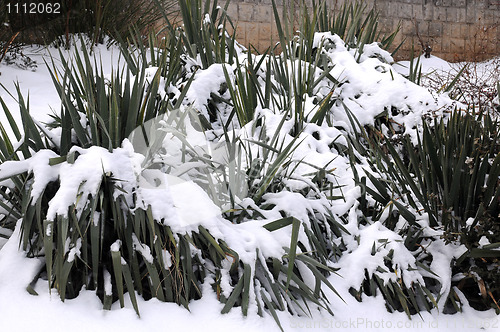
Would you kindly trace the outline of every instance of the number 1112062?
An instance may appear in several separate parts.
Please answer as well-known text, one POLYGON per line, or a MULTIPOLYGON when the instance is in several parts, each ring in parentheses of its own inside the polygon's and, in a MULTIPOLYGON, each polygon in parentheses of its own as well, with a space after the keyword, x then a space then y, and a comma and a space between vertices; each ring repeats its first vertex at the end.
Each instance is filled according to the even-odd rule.
POLYGON ((9 14, 60 14, 61 10, 61 3, 36 3, 25 3, 21 4, 17 3, 13 4, 9 3, 7 5, 7 10, 9 14))

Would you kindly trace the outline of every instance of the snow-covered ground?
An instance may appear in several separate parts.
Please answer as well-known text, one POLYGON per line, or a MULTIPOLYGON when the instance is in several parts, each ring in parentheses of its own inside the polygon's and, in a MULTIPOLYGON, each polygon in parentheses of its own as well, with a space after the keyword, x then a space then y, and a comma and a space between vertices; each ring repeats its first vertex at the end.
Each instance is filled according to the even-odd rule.
MULTIPOLYGON (((49 292, 47 282, 38 281, 35 287, 38 296, 29 295, 25 287, 32 281, 42 262, 36 259, 28 259, 19 248, 19 226, 7 242, 0 238, 0 331, 67 331, 69 326, 74 331, 142 331, 152 329, 186 331, 280 331, 274 320, 266 311, 263 318, 252 313, 244 317, 237 308, 224 315, 220 313, 223 306, 208 285, 203 291, 203 298, 190 303, 190 311, 171 303, 162 303, 155 299, 147 301, 138 298, 141 315, 139 319, 129 302, 122 310, 116 302, 110 311, 102 311, 102 304, 93 291, 82 291, 77 298, 62 303, 55 291, 49 292)), ((430 313, 424 312, 409 319, 405 313, 388 313, 381 295, 374 297, 364 297, 360 303, 346 291, 353 282, 354 277, 341 272, 341 276, 334 274, 328 278, 339 292, 342 299, 328 289, 324 290, 330 302, 334 317, 322 312, 313 312, 313 317, 299 317, 278 312, 284 331, 347 331, 356 330, 379 331, 395 330, 418 331, 499 331, 500 319, 493 311, 479 312, 465 305, 462 313, 447 316, 435 309, 430 313)), ((346 84, 342 90, 353 112, 359 111, 360 121, 366 123, 373 120, 376 110, 393 101, 401 110, 428 99, 430 103, 434 102, 434 95, 403 80, 400 76, 392 76, 390 65, 380 65, 370 58, 358 67, 347 52, 339 52, 334 55, 339 66, 331 74, 336 77, 348 77, 351 85, 346 84), (405 89, 423 91, 416 95, 403 96, 405 89), (387 89, 383 91, 378 87, 379 82, 387 89), (377 76, 377 83, 369 83, 377 76), (362 75, 371 74, 370 79, 362 75), (360 104, 360 110, 355 109, 360 104)), ((0 65, 0 82, 5 89, 0 90, 0 95, 10 110, 17 109, 17 101, 8 94, 15 94, 15 82, 19 83, 23 96, 29 96, 32 115, 41 122, 50 120, 48 115, 60 107, 58 96, 43 60, 52 63, 48 55, 50 51, 57 65, 58 50, 29 48, 24 52, 39 64, 36 71, 23 70, 14 66, 0 65)), ((103 71, 108 72, 115 66, 119 53, 117 48, 97 48, 103 63, 103 71)), ((437 58, 422 61, 425 73, 432 72, 431 68, 447 71, 455 66, 437 58)), ((421 114, 414 115, 414 120, 407 114, 399 119, 409 127, 421 114)), ((356 266, 341 261, 345 271, 355 271, 356 266)), ((358 260, 369 260, 373 257, 359 252, 358 260)), ((440 107, 450 101, 444 97, 437 102, 440 107)), ((0 111, 0 123, 6 123, 6 117, 0 111)), ((342 173, 339 178, 346 181, 347 189, 352 188, 342 173)), ((316 150, 321 152, 322 144, 310 142, 316 144, 316 150)), ((320 155, 314 155, 320 163, 320 155)), ((320 132, 328 137, 329 132, 320 132)), ((296 153, 305 153, 299 148, 296 153)))
MULTIPOLYGON (((422 56, 414 59, 414 66, 421 66, 422 77, 421 84, 436 91, 445 87, 462 71, 452 91, 454 97, 461 101, 478 106, 494 104, 499 105, 497 90, 497 85, 500 75, 500 58, 495 58, 482 62, 463 62, 451 63, 432 55, 428 58, 422 56)), ((408 75, 410 65, 410 61, 401 61, 394 65, 395 70, 404 75, 408 75)))
MULTIPOLYGON (((101 331, 139 331, 158 330, 191 331, 280 331, 272 317, 267 314, 263 317, 252 315, 244 317, 239 310, 233 310, 227 314, 219 314, 223 306, 216 298, 211 290, 205 290, 202 299, 191 302, 189 311, 175 304, 160 302, 154 299, 147 301, 138 299, 142 317, 138 318, 131 304, 127 302, 125 308, 120 308, 117 302, 110 311, 102 311, 102 304, 93 291, 82 291, 76 299, 66 300, 63 304, 56 293, 49 294, 46 282, 39 282, 35 289, 39 295, 34 297, 26 291, 26 285, 30 283, 40 264, 38 261, 26 258, 18 249, 19 240, 17 231, 0 252, 0 327, 2 331, 22 332, 27 331, 44 331, 65 332, 70 327, 74 332, 101 331)), ((435 311, 431 313, 423 312, 409 320, 405 313, 389 313, 385 308, 385 303, 382 297, 365 297, 362 302, 357 302, 347 291, 340 294, 345 302, 332 292, 327 294, 335 316, 321 313, 314 313, 314 317, 297 317, 278 312, 282 326, 285 331, 377 331, 402 330, 411 332, 432 331, 454 332, 459 331, 497 331, 500 327, 500 319, 493 311, 479 312, 465 306, 463 312, 455 315, 446 315, 435 311)), ((341 286, 347 279, 334 275, 328 279, 339 289, 345 289, 341 286)))

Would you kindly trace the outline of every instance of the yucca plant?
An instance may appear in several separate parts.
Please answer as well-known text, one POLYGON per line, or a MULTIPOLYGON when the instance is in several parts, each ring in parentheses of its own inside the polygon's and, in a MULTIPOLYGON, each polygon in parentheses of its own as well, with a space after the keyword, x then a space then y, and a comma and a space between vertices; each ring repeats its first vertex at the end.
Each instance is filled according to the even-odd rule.
MULTIPOLYGON (((183 53, 196 60, 199 56, 200 66, 204 69, 215 63, 233 63, 234 59, 237 55, 238 45, 235 38, 235 27, 231 19, 226 12, 230 2, 229 0, 224 3, 223 7, 219 6, 218 1, 188 0, 178 0, 180 14, 182 17, 182 26, 177 28, 176 25, 166 11, 163 11, 163 17, 167 24, 164 31, 159 32, 168 34, 173 38, 180 38, 182 42, 183 53), (232 27, 233 33, 229 34, 228 25, 232 27), (183 33, 175 34, 180 28, 183 33)), ((160 5, 159 0, 154 1, 160 5)))
MULTIPOLYGON (((259 108, 277 108, 288 113, 290 117, 295 119, 294 133, 299 134, 305 122, 310 121, 320 124, 324 121, 329 120, 328 111, 334 103, 333 91, 339 83, 330 73, 333 66, 327 54, 329 49, 336 46, 325 39, 319 42, 315 39, 315 29, 310 27, 317 26, 322 14, 320 7, 309 11, 305 5, 301 7, 299 31, 296 35, 292 30, 293 22, 286 7, 281 14, 273 1, 273 10, 280 41, 279 47, 270 48, 257 58, 247 51, 246 59, 228 56, 227 61, 228 65, 224 66, 227 88, 230 96, 223 97, 226 88, 221 88, 218 93, 213 93, 208 103, 213 110, 226 103, 231 109, 229 119, 225 118, 226 127, 235 114, 241 127, 251 120, 259 108), (312 110, 308 106, 312 101, 317 106, 312 110)), ((222 38, 225 33, 207 38, 203 37, 204 26, 195 26, 188 22, 196 22, 194 18, 201 15, 202 3, 198 3, 198 9, 187 7, 182 10, 188 19, 183 22, 190 43, 198 49, 211 38, 222 38)), ((216 55, 224 49, 218 48, 211 53, 215 58, 205 61, 205 56, 200 54, 202 69, 213 63, 222 62, 222 57, 216 55)), ((205 4, 205 15, 211 17, 207 24, 214 21, 214 15, 209 15, 205 4)), ((210 122, 214 122, 217 116, 210 114, 210 122)), ((187 50, 191 57, 198 53, 187 50)), ((227 48, 229 56, 235 53, 227 48)), ((350 6, 345 9, 348 14, 350 6)), ((372 31, 378 31, 375 26, 372 31)), ((204 49, 211 49, 207 45, 204 49)), ((364 11, 359 10, 360 15, 364 11)), ((223 21, 220 26, 224 27, 223 21)))
MULTIPOLYGON (((379 294, 384 297, 388 311, 404 311, 409 318, 423 310, 430 311, 439 306, 449 293, 439 291, 443 289, 439 276, 430 268, 434 253, 422 249, 437 239, 435 236, 426 234, 425 229, 416 219, 420 212, 407 204, 407 192, 405 185, 391 163, 384 162, 386 153, 360 124, 347 107, 343 105, 352 125, 357 130, 348 136, 348 147, 344 152, 350 159, 354 180, 361 189, 358 208, 363 213, 358 222, 362 232, 356 240, 363 243, 363 232, 374 233, 369 229, 376 228, 381 229, 384 235, 372 242, 370 255, 381 264, 374 268, 372 264, 364 269, 364 279, 360 285, 352 286, 349 291, 358 301, 362 301, 362 295, 375 296, 379 294), (360 170, 359 164, 370 165, 360 170)), ((368 238, 373 239, 372 234, 368 238)))
MULTIPOLYGON (((255 305, 259 314, 269 311, 280 324, 275 310, 285 310, 299 314, 310 314, 310 304, 329 310, 322 286, 335 290, 325 277, 334 270, 328 265, 328 258, 339 253, 329 241, 341 231, 334 216, 329 213, 324 198, 312 204, 310 219, 299 219, 282 211, 273 211, 270 201, 280 186, 276 186, 284 176, 283 166, 291 163, 289 159, 297 140, 285 145, 276 132, 270 144, 247 140, 248 149, 262 148, 257 155, 248 154, 250 160, 263 159, 256 177, 256 163, 249 163, 248 180, 252 201, 258 203, 257 209, 235 205, 227 216, 233 223, 220 218, 220 226, 237 233, 236 224, 251 225, 265 236, 279 230, 289 232, 289 242, 279 242, 283 247, 280 255, 269 255, 256 248, 254 253, 239 252, 227 244, 236 241, 213 235, 212 228, 201 225, 183 230, 169 220, 174 217, 158 212, 157 204, 167 205, 147 199, 153 197, 168 197, 168 193, 153 184, 158 178, 150 178, 147 172, 168 172, 160 167, 146 169, 126 138, 135 132, 144 133, 148 122, 158 119, 173 126, 171 131, 178 140, 186 135, 183 125, 200 118, 188 112, 181 114, 173 112, 175 105, 184 110, 183 99, 189 88, 189 81, 174 103, 163 88, 170 68, 169 48, 157 54, 152 60, 158 67, 151 70, 143 57, 130 54, 123 55, 132 65, 114 73, 107 79, 98 60, 83 49, 71 62, 62 58, 62 70, 49 64, 53 81, 61 99, 61 111, 50 124, 41 124, 31 118, 29 108, 18 88, 18 97, 24 129, 19 129, 6 106, 2 104, 17 142, 11 140, 3 128, 1 146, 2 152, 1 177, 2 207, 9 211, 11 225, 14 218, 20 218, 22 227, 22 247, 30 257, 44 255, 46 265, 27 289, 35 295, 33 284, 42 276, 46 276, 50 289, 56 289, 62 300, 77 297, 82 287, 96 291, 106 310, 117 300, 123 306, 127 292, 135 309, 139 313, 137 296, 175 302, 187 307, 190 301, 202 296, 202 285, 208 282, 224 305, 223 314, 238 305, 245 315, 255 305), (312 276, 315 285, 306 283, 312 276)), ((182 162, 212 163, 184 140, 185 148, 182 162)), ((205 127, 199 122, 197 131, 205 127)))
MULTIPOLYGON (((258 98, 261 104, 265 105, 266 103, 263 98, 269 98, 270 90, 266 90, 266 97, 263 94, 261 85, 259 81, 259 77, 257 73, 263 64, 265 57, 262 57, 260 61, 254 65, 254 56, 250 53, 247 54, 247 63, 242 66, 236 58, 236 69, 234 75, 235 76, 234 81, 225 65, 223 68, 227 86, 231 97, 231 106, 233 107, 233 111, 227 122, 226 127, 232 120, 235 113, 241 127, 245 125, 254 119, 256 110, 258 106, 258 98)), ((267 99, 267 104, 269 107, 269 99, 267 99)), ((270 78, 270 71, 269 74, 265 74, 270 78)))
POLYGON ((306 8, 303 14, 304 20, 301 24, 301 29, 310 33, 306 35, 300 32, 297 37, 290 34, 290 19, 285 8, 282 13, 281 18, 275 2, 273 0, 273 9, 281 45, 281 53, 277 55, 277 48, 270 49, 257 59, 256 61, 250 53, 244 65, 237 64, 235 72, 236 79, 233 83, 225 68, 228 88, 231 94, 231 99, 235 101, 234 108, 240 124, 245 125, 252 118, 256 108, 278 108, 295 120, 294 131, 298 136, 306 121, 306 117, 310 117, 312 122, 321 123, 324 118, 331 101, 331 92, 315 103, 319 106, 314 110, 306 112, 306 98, 315 96, 316 100, 320 88, 333 90, 337 81, 329 74, 333 67, 322 52, 322 44, 314 45, 314 31, 305 29, 317 19, 316 10, 311 18, 306 8))
POLYGON ((63 129, 60 143, 56 143, 63 155, 67 154, 72 145, 76 144, 83 147, 88 147, 92 145, 105 147, 110 150, 120 146, 122 141, 139 125, 152 118, 167 111, 167 103, 164 98, 158 97, 163 91, 159 90, 162 69, 158 68, 154 73, 146 70, 148 64, 143 64, 134 77, 130 69, 112 73, 111 81, 107 80, 96 57, 92 63, 89 51, 83 51, 81 55, 76 51, 74 63, 67 62, 61 54, 62 70, 58 70, 55 66, 50 73, 61 100, 63 109, 60 116, 55 116, 53 126, 59 126, 63 129), (76 133, 76 142, 73 142, 72 132, 76 133), (79 121, 86 118, 87 122, 79 121))
MULTIPOLYGON (((309 26, 317 31, 329 31, 337 35, 343 39, 348 47, 357 49, 358 55, 358 61, 363 51, 364 45, 370 44, 374 42, 379 42, 382 48, 388 50, 393 47, 394 41, 400 29, 400 25, 392 32, 388 34, 382 35, 378 25, 379 14, 374 7, 368 10, 368 5, 362 1, 349 1, 343 2, 339 9, 337 14, 334 13, 332 8, 328 8, 326 1, 320 1, 317 5, 313 0, 313 7, 318 9, 318 19, 309 26)), ((402 44, 396 46, 392 53, 393 56, 401 46, 402 44)))
POLYGON ((352 3, 346 2, 337 17, 327 6, 325 2, 321 2, 321 6, 316 6, 310 11, 304 3, 300 7, 298 32, 294 30, 294 21, 290 15, 295 14, 295 7, 290 9, 283 7, 283 11, 280 15, 275 2, 273 0, 273 11, 276 23, 282 55, 278 56, 274 53, 278 48, 272 49, 271 66, 273 78, 264 80, 273 86, 272 90, 277 97, 270 98, 280 109, 289 110, 290 116, 296 118, 295 133, 299 133, 303 126, 305 117, 309 116, 309 121, 321 123, 325 120, 329 120, 328 111, 335 101, 333 90, 340 84, 330 73, 334 67, 328 56, 328 51, 336 46, 327 38, 318 39, 316 33, 320 31, 326 31, 339 35, 344 41, 348 48, 355 48, 357 53, 357 61, 361 60, 364 45, 380 40, 383 48, 390 47, 399 30, 398 28, 388 36, 382 37, 377 25, 378 15, 375 9, 370 10, 366 15, 367 6, 361 2, 352 3), (316 107, 312 112, 306 109, 305 105, 307 98, 313 96, 316 107))
MULTIPOLYGON (((403 140, 405 156, 401 157, 393 144, 387 142, 386 146, 396 166, 394 172, 401 172, 402 183, 407 185, 421 205, 429 215, 431 226, 443 225, 450 235, 462 231, 468 218, 473 218, 477 221, 489 215, 493 216, 498 208, 498 199, 500 192, 497 182, 498 173, 498 134, 495 121, 488 114, 466 114, 456 111, 447 119, 435 120, 432 128, 424 122, 422 134, 418 136, 417 147, 413 146, 409 138, 403 140)), ((413 207, 417 208, 416 201, 413 207)))
MULTIPOLYGON (((17 148, 15 142, 22 139, 22 132, 37 133, 37 128, 34 121, 24 112, 28 107, 21 93, 18 85, 16 85, 23 123, 23 127, 19 128, 16 123, 13 116, 2 99, 0 101, 2 108, 11 127, 6 127, 0 123, 0 129, 2 138, 0 141, 0 162, 3 163, 9 160, 19 160, 25 158, 29 158, 31 155, 30 149, 36 152, 44 148, 46 142, 42 138, 37 136, 35 140, 29 146, 22 146, 17 148), (15 138, 14 142, 11 138, 11 134, 15 138), (12 134, 9 133, 8 129, 10 129, 12 134)), ((17 221, 21 216, 24 189, 27 179, 25 176, 24 178, 12 179, 12 181, 2 181, 0 207, 2 210, 2 218, 0 227, 13 231, 17 221)))
MULTIPOLYGON (((419 252, 418 247, 423 243, 440 243, 451 246, 464 245, 468 250, 449 265, 454 275, 453 280, 439 280, 435 274, 431 279, 427 278, 425 285, 420 285, 427 296, 428 302, 448 311, 460 311, 461 302, 452 285, 462 292, 473 307, 483 309, 492 307, 498 311, 498 291, 496 274, 490 271, 498 271, 498 255, 493 249, 498 243, 496 226, 498 222, 500 189, 498 179, 500 174, 499 139, 496 121, 486 114, 465 113, 457 109, 446 119, 434 119, 432 125, 423 123, 422 133, 417 135, 416 145, 407 136, 399 143, 388 140, 376 141, 365 135, 352 142, 357 149, 368 153, 374 166, 366 175, 366 179, 358 178, 358 183, 362 184, 369 180, 374 187, 365 186, 366 192, 376 203, 371 207, 364 198, 362 207, 366 215, 375 221, 385 216, 384 224, 393 228, 403 219, 409 226, 400 230, 406 237, 405 244, 411 244, 412 251, 419 252), (425 227, 417 221, 419 215, 424 215, 432 229, 443 229, 441 237, 445 240, 434 237, 424 236, 425 227), (437 284, 442 288, 449 285, 447 293, 436 294, 430 290, 437 284), (358 141, 365 142, 369 149, 363 148, 358 141)), ((432 252, 419 254, 419 265, 432 275, 430 267, 432 252)))
POLYGON ((408 80, 418 85, 421 85, 422 77, 422 65, 420 62, 421 58, 420 56, 416 58, 414 56, 414 48, 412 47, 410 54, 410 59, 409 63, 408 74, 406 77, 408 80))
MULTIPOLYGON (((114 177, 118 171, 106 171, 106 165, 100 165, 96 171, 80 178, 80 182, 73 184, 76 191, 68 193, 66 198, 73 202, 73 209, 69 206, 48 217, 49 203, 55 195, 64 191, 64 174, 58 172, 60 168, 81 166, 82 155, 99 147, 106 149, 111 156, 133 130, 150 118, 167 111, 167 103, 159 95, 160 68, 150 77, 146 72, 145 63, 134 78, 128 69, 114 75, 111 82, 107 81, 96 59, 91 63, 89 52, 82 46, 82 55, 76 53, 74 63, 68 62, 61 56, 62 70, 53 69, 51 74, 62 103, 61 115, 54 116, 54 122, 46 125, 34 121, 29 114, 29 102, 26 104, 18 86, 18 97, 23 126, 20 131, 2 100, 3 107, 16 140, 20 140, 23 131, 23 143, 16 148, 2 126, 2 168, 14 162, 27 163, 31 160, 38 160, 40 154, 49 158, 41 162, 54 169, 54 177, 48 177, 37 190, 42 192, 32 193, 38 175, 36 171, 20 168, 18 175, 2 171, 2 180, 7 178, 16 186, 2 185, 3 200, 2 205, 9 213, 9 217, 22 218, 22 243, 29 256, 34 256, 43 250, 46 255, 46 270, 50 287, 56 287, 62 299, 75 297, 83 285, 99 293, 107 309, 118 295, 123 306, 123 289, 128 289, 132 297, 134 286, 141 295, 145 289, 145 297, 156 296, 157 284, 147 289, 141 285, 143 263, 138 265, 133 249, 128 253, 130 262, 136 262, 130 268, 115 264, 116 253, 110 249, 111 242, 122 243, 130 249, 134 246, 132 233, 123 233, 127 219, 136 220, 136 226, 145 227, 147 207, 138 213, 125 212, 123 204, 131 204, 130 200, 123 201, 123 193, 130 194, 120 187, 121 179, 114 177), (85 185, 93 176, 96 181, 93 190, 85 192, 85 185), (111 284, 106 275, 114 271, 113 283, 115 291, 108 289, 111 284), (68 245, 78 252, 78 260, 66 250, 68 245), (134 273, 134 285, 130 283, 131 273, 134 273), (59 136, 53 132, 56 128, 60 130, 59 136)), ((188 289, 178 280, 173 282, 172 293, 178 286, 186 291, 185 295, 177 294, 159 298, 185 304, 193 297, 188 289)), ((155 234, 154 224, 150 223, 154 228, 136 229, 138 241, 146 241, 145 234, 155 234)), ((136 300, 131 298, 137 309, 136 300)))

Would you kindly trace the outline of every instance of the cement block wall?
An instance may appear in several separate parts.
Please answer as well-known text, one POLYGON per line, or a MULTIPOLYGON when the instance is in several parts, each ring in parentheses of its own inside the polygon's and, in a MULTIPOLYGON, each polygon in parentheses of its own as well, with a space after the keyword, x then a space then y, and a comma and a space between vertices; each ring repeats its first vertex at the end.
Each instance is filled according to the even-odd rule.
MULTIPOLYGON (((365 0, 369 8, 375 7, 380 12, 379 27, 386 32, 392 31, 401 23, 401 31, 395 42, 405 41, 397 56, 399 58, 407 58, 413 44, 417 53, 422 51, 421 43, 428 44, 432 47, 432 54, 443 58, 449 61, 468 60, 483 60, 500 54, 500 0, 365 0)), ((231 0, 228 10, 229 14, 237 24, 237 40, 247 47, 250 43, 259 50, 264 50, 272 44, 278 41, 277 33, 274 21, 271 0, 231 0)), ((345 0, 326 0, 329 7, 335 10, 339 8, 345 0)), ((279 7, 283 5, 289 6, 289 0, 276 0, 279 7)))

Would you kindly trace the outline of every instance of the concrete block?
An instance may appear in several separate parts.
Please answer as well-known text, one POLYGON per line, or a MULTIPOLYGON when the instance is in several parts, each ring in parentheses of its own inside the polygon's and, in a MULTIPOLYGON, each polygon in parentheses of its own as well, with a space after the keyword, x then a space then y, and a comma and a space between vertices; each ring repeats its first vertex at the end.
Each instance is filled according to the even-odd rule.
POLYGON ((271 40, 272 36, 272 27, 271 23, 266 24, 264 23, 262 24, 260 24, 258 29, 259 39, 269 42, 271 40))
POLYGON ((389 2, 383 1, 379 1, 375 3, 376 10, 380 12, 382 17, 388 17, 389 11, 389 2))
POLYGON ((476 0, 474 3, 475 7, 478 9, 487 9, 489 5, 489 2, 491 1, 478 1, 476 0))
POLYGON ((467 24, 467 38, 465 39, 465 43, 466 49, 468 53, 476 53, 480 52, 481 48, 480 36, 481 34, 481 29, 476 26, 471 24, 467 24))
POLYGON ((374 0, 365 0, 364 2, 367 6, 368 10, 369 10, 375 6, 376 1, 374 0))
POLYGON ((399 17, 403 19, 411 19, 413 15, 412 10, 412 6, 408 4, 401 3, 397 3, 395 7, 397 12, 397 17, 399 17))
POLYGON ((271 22, 273 19, 273 11, 272 6, 262 5, 254 7, 254 13, 253 11, 254 16, 254 20, 257 22, 271 22))
POLYGON ((422 5, 423 11, 423 16, 424 20, 433 20, 434 18, 434 11, 435 7, 432 4, 422 5))
POLYGON ((423 20, 424 18, 424 13, 423 6, 420 4, 413 4, 412 7, 412 18, 416 19, 417 20, 423 20))
MULTIPOLYGON (((493 25, 498 24, 496 25, 500 24, 500 10, 484 10, 485 11, 481 11, 481 13, 483 16, 484 21, 483 24, 493 25)), ((498 2, 498 8, 500 9, 500 2, 498 2)))
POLYGON ((433 50, 431 54, 439 56, 438 54, 442 53, 443 52, 443 48, 442 41, 439 39, 431 39, 431 44, 433 50))
POLYGON ((477 20, 479 18, 484 19, 486 15, 486 11, 487 13, 488 11, 489 10, 478 8, 475 9, 475 15, 477 20))
MULTIPOLYGON (((398 33, 395 37, 394 41, 393 42, 394 47, 398 46, 403 42, 404 38, 406 38, 402 33, 398 33)), ((407 44, 406 42, 405 44, 407 44)))
POLYGON ((235 35, 238 42, 243 43, 246 41, 246 22, 238 22, 236 26, 236 35, 235 35))
POLYGON ((258 23, 251 22, 246 24, 246 40, 247 46, 249 42, 253 45, 257 46, 258 45, 259 37, 259 23, 258 23))
POLYGON ((234 32, 234 28, 229 24, 226 25, 226 30, 228 34, 232 36, 234 32))
POLYGON ((444 7, 437 7, 437 5, 434 9, 434 13, 433 20, 436 21, 442 21, 440 22, 446 21, 446 8, 444 7))
POLYGON ((472 34, 471 33, 471 24, 463 23, 461 23, 460 26, 460 34, 463 38, 468 39, 470 38, 472 34))
POLYGON ((426 21, 422 21, 418 22, 417 20, 417 27, 419 35, 423 38, 429 36, 429 28, 430 22, 426 21))
POLYGON ((469 23, 476 23, 476 11, 474 7, 470 6, 469 5, 466 9, 466 22, 469 23))
POLYGON ((235 21, 239 20, 238 13, 238 4, 233 2, 231 3, 230 3, 227 9, 227 15, 234 21, 235 21))
POLYGON ((467 36, 462 34, 462 25, 464 24, 458 23, 451 23, 449 24, 448 24, 450 32, 450 37, 457 38, 467 39, 467 36))
POLYGON ((258 43, 258 45, 252 45, 257 48, 257 50, 261 53, 265 52, 271 45, 271 41, 269 40, 259 40, 258 43))
POLYGON ((387 33, 387 32, 391 32, 393 31, 396 24, 395 20, 393 19, 382 17, 378 19, 378 26, 381 31, 387 33))
POLYGON ((377 10, 379 10, 379 11, 383 17, 396 18, 395 14, 392 10, 391 5, 391 3, 386 1, 381 1, 383 2, 377 2, 376 5, 377 10))
POLYGON ((466 21, 466 9, 464 8, 456 8, 457 16, 457 22, 461 22, 465 23, 466 21))
POLYGON ((254 12, 255 4, 247 3, 239 3, 238 6, 238 16, 239 20, 247 22, 252 22, 254 19, 254 12))
POLYGON ((451 53, 451 48, 452 50, 451 43, 451 39, 449 38, 443 38, 441 41, 441 50, 439 51, 447 53, 451 53))
POLYGON ((429 24, 429 28, 428 33, 430 37, 438 37, 442 36, 443 32, 443 24, 439 22, 430 22, 429 24))
POLYGON ((452 33, 451 26, 450 24, 444 23, 446 24, 442 24, 442 38, 450 38, 452 33))
POLYGON ((448 7, 447 9, 446 7, 446 21, 449 22, 457 22, 458 20, 458 13, 457 8, 448 7))
POLYGON ((402 33, 406 36, 416 36, 416 32, 415 23, 411 20, 404 20, 402 23, 402 33))

